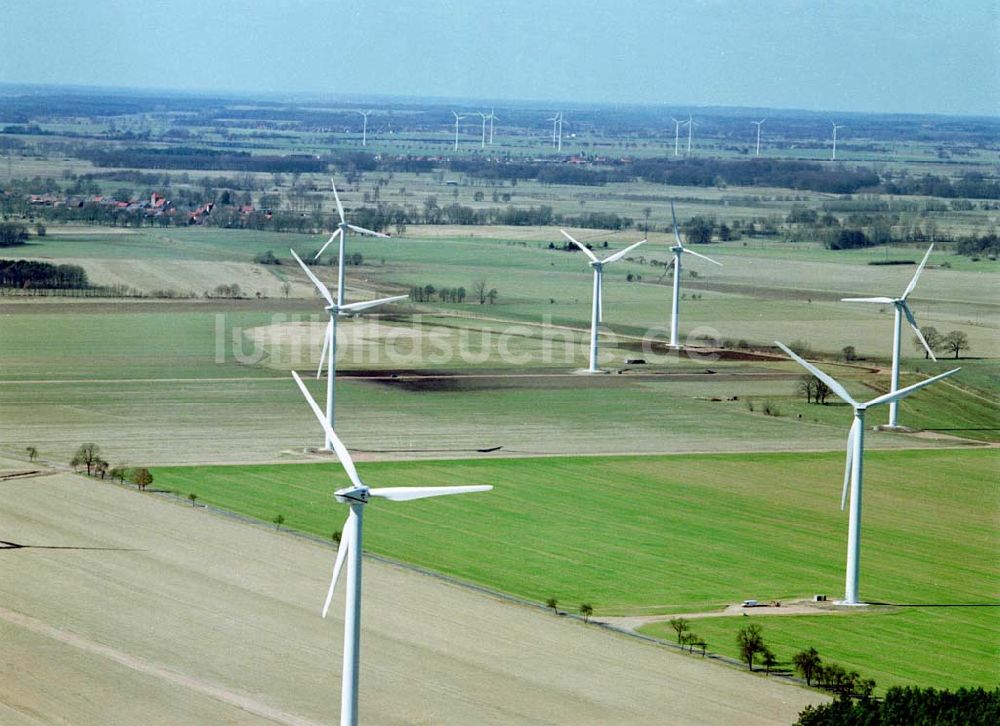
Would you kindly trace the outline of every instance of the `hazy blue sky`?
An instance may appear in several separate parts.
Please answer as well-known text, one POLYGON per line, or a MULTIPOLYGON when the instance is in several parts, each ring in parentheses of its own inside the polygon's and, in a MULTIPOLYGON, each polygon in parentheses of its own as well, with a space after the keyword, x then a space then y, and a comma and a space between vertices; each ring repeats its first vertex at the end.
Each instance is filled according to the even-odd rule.
POLYGON ((0 0, 0 82, 59 83, 181 89, 393 94, 482 98, 776 107, 827 110, 1000 114, 1000 4, 995 0, 465 0, 66 0, 0 0))

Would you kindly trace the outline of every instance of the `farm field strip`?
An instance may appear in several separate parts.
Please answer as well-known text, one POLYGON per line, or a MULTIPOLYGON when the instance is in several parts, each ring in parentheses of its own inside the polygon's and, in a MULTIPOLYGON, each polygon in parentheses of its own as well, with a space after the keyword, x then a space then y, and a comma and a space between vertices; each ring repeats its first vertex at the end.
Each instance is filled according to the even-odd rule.
MULTIPOLYGON (((405 508, 373 507, 368 515, 366 547, 371 551, 538 601, 555 595, 566 608, 590 601, 599 615, 671 613, 714 609, 747 597, 787 600, 822 592, 835 596, 842 587, 847 520, 837 506, 843 467, 842 453, 461 460, 430 462, 364 462, 360 473, 371 485, 388 486, 493 483, 496 488, 488 498, 405 508), (474 554, 484 547, 492 553, 488 561, 474 554)), ((869 601, 919 605, 995 603, 1000 576, 993 554, 997 548, 997 451, 869 451, 861 593, 869 601)), ((347 481, 336 463, 288 466, 155 468, 157 486, 198 495, 201 501, 266 521, 281 512, 288 526, 328 538, 345 516, 329 494, 347 481)), ((838 660, 847 646, 855 663, 880 650, 873 668, 891 670, 896 638, 946 638, 953 631, 982 633, 949 654, 961 668, 988 684, 1000 638, 995 612, 986 607, 914 608, 902 616, 869 614, 846 645, 838 645, 830 630, 845 622, 840 616, 809 619, 811 643, 838 660)), ((929 650, 919 659, 907 649, 904 656, 913 663, 883 683, 928 683, 937 655, 929 650)))
MULTIPOLYGON (((0 708, 30 706, 32 719, 97 726, 124 719, 131 723, 327 723, 338 708, 343 598, 338 597, 327 621, 318 616, 333 551, 329 547, 169 501, 64 473, 33 480, 3 483, 6 495, 0 502, 0 528, 23 548, 4 550, 0 590, 6 657, 0 664, 0 708)), ((365 564, 366 600, 362 678, 379 687, 361 691, 361 719, 377 723, 444 722, 501 724, 534 721, 610 722, 623 717, 635 724, 657 724, 666 710, 679 725, 738 719, 753 724, 785 723, 808 703, 826 702, 827 696, 785 684, 747 679, 743 674, 504 601, 369 559, 365 564)))

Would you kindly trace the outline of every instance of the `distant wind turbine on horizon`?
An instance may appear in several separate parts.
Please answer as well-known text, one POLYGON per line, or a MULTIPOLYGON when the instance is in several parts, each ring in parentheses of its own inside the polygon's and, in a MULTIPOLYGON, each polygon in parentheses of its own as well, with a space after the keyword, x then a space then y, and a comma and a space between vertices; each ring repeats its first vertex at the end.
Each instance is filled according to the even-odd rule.
POLYGON ((494 141, 494 122, 500 119, 495 114, 495 109, 491 109, 491 113, 487 116, 490 122, 489 133, 489 145, 493 145, 494 141))
POLYGON ((466 117, 453 111, 453 114, 455 118, 454 125, 454 150, 457 151, 459 143, 459 121, 466 117))
POLYGON ((766 118, 759 121, 753 121, 750 123, 757 126, 756 143, 756 152, 755 156, 759 158, 760 154, 761 128, 763 124, 767 119, 766 118))
POLYGON ((561 151, 562 145, 562 132, 563 116, 562 112, 557 112, 554 117, 547 119, 553 122, 553 146, 557 148, 558 151, 561 151))
POLYGON ((832 126, 832 154, 831 161, 836 161, 837 141, 837 135, 838 129, 845 128, 845 125, 839 125, 834 122, 831 122, 832 126))
POLYGON ((363 147, 367 145, 367 130, 368 118, 372 111, 354 111, 363 117, 363 136, 362 143, 363 147))
POLYGON ((674 155, 675 157, 679 156, 679 133, 680 127, 686 123, 682 121, 675 118, 671 117, 673 122, 675 123, 675 144, 674 155))
POLYGON ((482 121, 481 148, 485 148, 486 144, 486 125, 487 121, 490 117, 490 115, 484 113, 478 112, 474 115, 481 115, 482 121))

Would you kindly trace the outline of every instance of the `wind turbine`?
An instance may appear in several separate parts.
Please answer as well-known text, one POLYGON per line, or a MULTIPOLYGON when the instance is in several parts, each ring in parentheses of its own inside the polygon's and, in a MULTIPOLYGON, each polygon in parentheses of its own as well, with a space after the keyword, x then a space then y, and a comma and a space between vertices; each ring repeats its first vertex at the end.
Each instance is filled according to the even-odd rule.
POLYGON ((488 117, 490 123, 489 140, 489 144, 493 146, 494 140, 494 121, 499 120, 499 119, 495 114, 495 109, 491 109, 491 111, 488 117))
POLYGON ((351 486, 335 491, 334 495, 337 501, 350 506, 348 518, 344 526, 334 565, 332 577, 322 612, 324 619, 328 612, 339 576, 345 562, 347 563, 341 703, 341 726, 356 726, 358 719, 358 694, 360 651, 361 590, 362 568, 362 528, 364 508, 373 497, 394 501, 406 501, 448 495, 484 492, 493 489, 490 485, 443 487, 402 487, 370 488, 362 482, 348 451, 328 422, 296 372, 292 371, 293 377, 323 428, 351 482, 351 486))
POLYGON ((489 114, 479 113, 477 111, 476 115, 480 115, 482 119, 482 129, 481 144, 481 148, 485 148, 486 142, 486 123, 490 116, 489 114))
POLYGON ((367 132, 367 127, 368 117, 373 111, 354 111, 362 116, 364 120, 363 125, 363 146, 366 146, 367 132))
POLYGON ((583 251, 589 259, 589 263, 594 272, 590 360, 588 372, 593 373, 600 372, 597 366, 598 352, 598 328, 602 321, 603 315, 603 267, 622 258, 632 250, 645 243, 645 239, 608 256, 600 261, 591 250, 571 236, 564 230, 560 230, 565 237, 583 251))
POLYGON ((689 115, 689 119, 686 123, 688 127, 687 155, 687 157, 691 155, 692 144, 693 118, 693 117, 689 115))
MULTIPOLYGON (((893 353, 890 391, 895 392, 899 386, 900 348, 901 344, 901 328, 902 316, 906 317, 907 321, 932 359, 936 361, 936 357, 921 332, 914 316, 907 303, 907 298, 915 287, 933 249, 935 245, 931 244, 909 284, 899 298, 880 297, 856 298, 844 298, 840 301, 853 302, 875 303, 885 305, 890 304, 894 306, 895 315, 894 320, 893 353)), ((895 428, 898 424, 898 402, 894 401, 890 403, 889 416, 889 426, 895 428)))
POLYGON ((552 136, 553 140, 553 146, 557 148, 558 151, 561 151, 562 141, 562 132, 563 116, 562 112, 557 112, 556 115, 548 120, 553 122, 553 132, 552 136))
MULTIPOLYGON (((348 304, 335 302, 329 290, 297 255, 294 250, 289 250, 293 256, 328 303, 327 310, 330 316, 330 320, 326 329, 321 356, 317 372, 317 379, 321 375, 324 359, 328 354, 326 402, 326 418, 331 428, 335 425, 335 396, 337 324, 340 315, 358 314, 366 310, 382 305, 400 301, 408 298, 408 295, 397 296, 348 304)), ((332 450, 332 442, 328 437, 325 442, 326 450, 332 450)))
POLYGON ((344 211, 336 189, 334 180, 330 178, 340 222, 337 229, 315 255, 313 259, 318 259, 328 246, 339 236, 337 305, 343 307, 345 286, 344 282, 345 264, 344 254, 346 237, 349 230, 364 235, 388 239, 388 235, 350 224, 346 222, 344 211))
POLYGON ((679 155, 679 131, 680 127, 686 123, 677 119, 672 117, 672 120, 675 124, 675 151, 674 155, 675 157, 679 155))
POLYGON ((838 129, 844 128, 844 125, 838 125, 834 122, 831 122, 833 131, 832 142, 832 156, 831 160, 836 160, 837 137, 837 133, 838 129))
POLYGON ((458 151, 459 135, 459 121, 466 117, 453 111, 453 114, 455 118, 455 129, 454 150, 458 151))
POLYGON ((854 408, 854 419, 849 432, 845 468, 844 486, 842 494, 841 511, 845 508, 849 486, 851 505, 849 523, 845 586, 845 597, 841 604, 848 605, 862 605, 858 598, 858 586, 860 570, 860 527, 862 499, 864 440, 864 416, 867 409, 887 402, 895 402, 928 385, 956 373, 961 369, 957 368, 905 388, 882 395, 863 403, 855 400, 839 382, 801 358, 781 343, 776 341, 777 345, 787 354, 823 382, 840 398, 854 408))
POLYGON ((674 264, 673 290, 671 320, 671 332, 670 347, 679 348, 678 335, 679 302, 680 296, 680 282, 682 267, 681 259, 683 254, 690 254, 722 267, 721 263, 709 257, 696 252, 682 245, 673 202, 671 200, 671 209, 673 221, 673 228, 676 244, 671 249, 675 257, 666 265, 674 264))
POLYGON ((761 128, 763 124, 767 119, 766 118, 759 121, 753 121, 750 123, 757 126, 756 153, 756 157, 759 157, 760 153, 760 148, 761 128))

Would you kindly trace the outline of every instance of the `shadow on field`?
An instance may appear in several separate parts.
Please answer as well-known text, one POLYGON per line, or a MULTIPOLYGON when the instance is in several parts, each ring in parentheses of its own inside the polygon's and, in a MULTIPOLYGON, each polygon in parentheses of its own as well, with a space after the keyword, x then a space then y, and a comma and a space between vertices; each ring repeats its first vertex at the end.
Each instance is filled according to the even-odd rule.
POLYGON ((128 552, 139 551, 146 551, 129 548, 101 547, 73 546, 27 545, 8 541, 0 541, 0 550, 38 549, 59 550, 79 550, 102 551, 124 551, 128 552))

